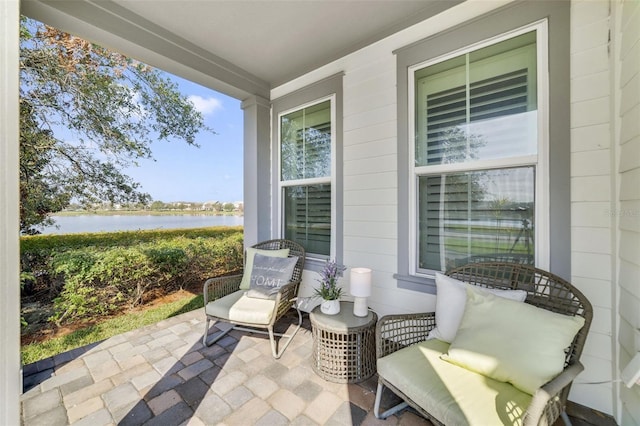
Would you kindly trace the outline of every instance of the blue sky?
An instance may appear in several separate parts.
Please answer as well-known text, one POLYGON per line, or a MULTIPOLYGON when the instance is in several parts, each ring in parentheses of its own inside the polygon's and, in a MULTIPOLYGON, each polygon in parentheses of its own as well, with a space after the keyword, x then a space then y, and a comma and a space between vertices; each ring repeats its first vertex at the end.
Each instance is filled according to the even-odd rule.
POLYGON ((141 184, 143 192, 149 193, 154 201, 170 202, 175 201, 216 201, 227 202, 242 201, 243 193, 243 118, 240 101, 178 77, 165 73, 165 75, 177 83, 181 93, 189 98, 203 115, 207 125, 217 133, 204 132, 199 134, 196 140, 200 148, 189 146, 185 143, 178 141, 154 143, 151 147, 155 161, 139 161, 139 167, 127 169, 127 174, 141 184))

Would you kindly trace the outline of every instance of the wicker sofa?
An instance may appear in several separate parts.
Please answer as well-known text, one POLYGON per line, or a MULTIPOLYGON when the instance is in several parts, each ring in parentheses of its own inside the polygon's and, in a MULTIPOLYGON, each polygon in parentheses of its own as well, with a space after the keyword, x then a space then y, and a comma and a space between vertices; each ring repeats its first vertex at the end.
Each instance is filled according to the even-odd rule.
MULTIPOLYGON (((377 323, 376 336, 379 380, 374 411, 377 418, 386 418, 409 405, 437 425, 472 424, 480 425, 493 424, 552 425, 560 416, 568 423, 565 408, 572 381, 584 369, 579 360, 592 319, 592 306, 581 292, 560 277, 529 265, 513 263, 474 263, 448 271, 448 276, 467 283, 485 288, 526 290, 526 304, 574 318, 584 323, 564 352, 564 370, 553 379, 529 394, 521 391, 510 384, 490 378, 445 361, 450 344, 437 340, 427 340, 428 333, 436 327, 436 312, 385 316, 377 323), (381 413, 382 394, 386 387, 405 401, 381 413)), ((560 355, 560 368, 562 368, 562 355, 560 355)))

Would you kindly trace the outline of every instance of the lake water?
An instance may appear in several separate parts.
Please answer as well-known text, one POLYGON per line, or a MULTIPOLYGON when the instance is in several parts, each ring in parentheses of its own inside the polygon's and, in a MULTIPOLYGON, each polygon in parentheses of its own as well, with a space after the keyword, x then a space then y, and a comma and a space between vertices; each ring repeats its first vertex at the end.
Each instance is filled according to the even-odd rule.
POLYGON ((243 226, 243 216, 180 215, 170 216, 115 215, 111 216, 93 215, 82 215, 80 216, 52 216, 57 226, 43 228, 42 234, 60 234, 90 232, 107 232, 137 230, 162 229, 195 228, 218 226, 243 226))

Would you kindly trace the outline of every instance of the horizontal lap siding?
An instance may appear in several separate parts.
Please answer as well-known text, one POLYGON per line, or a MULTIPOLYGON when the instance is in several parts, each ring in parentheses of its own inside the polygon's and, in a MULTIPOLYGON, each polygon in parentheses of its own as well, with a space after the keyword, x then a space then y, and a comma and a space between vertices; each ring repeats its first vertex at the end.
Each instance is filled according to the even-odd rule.
MULTIPOLYGON (((619 5, 619 16, 620 44, 617 52, 620 77, 616 84, 619 94, 617 105, 619 113, 619 163, 620 181, 619 206, 617 210, 618 224, 620 233, 618 250, 620 259, 618 276, 619 284, 619 306, 618 310, 620 321, 618 340, 620 345, 619 361, 622 369, 640 349, 640 3, 636 1, 627 1, 619 5)), ((640 424, 640 385, 629 389, 621 386, 622 413, 619 423, 623 425, 640 424)))
MULTIPOLYGON (((614 284, 612 279, 615 261, 613 257, 613 211, 614 201, 612 167, 611 117, 610 78, 611 72, 608 52, 609 22, 609 6, 607 2, 573 1, 571 8, 571 168, 571 198, 572 282, 585 293, 594 306, 594 318, 582 358, 586 369, 577 382, 613 380, 613 304, 614 284)), ((575 384, 569 399, 610 414, 614 414, 613 388, 611 384, 599 385, 583 385, 575 384)))
MULTIPOLYGON (((346 263, 355 266, 366 266, 374 269, 372 294, 369 304, 380 315, 401 311, 418 310, 430 301, 415 302, 413 292, 397 290, 397 284, 393 276, 397 267, 397 142, 395 57, 388 52, 373 54, 376 49, 372 49, 372 56, 360 55, 362 62, 351 72, 347 71, 344 81, 345 104, 344 165, 344 254, 346 263)), ((429 296, 420 295, 416 299, 429 299, 429 296)))
MULTIPOLYGON (((499 2, 470 2, 452 11, 448 11, 429 21, 425 21, 335 61, 300 78, 272 90, 272 98, 277 98, 339 72, 343 72, 343 189, 343 262, 350 267, 368 267, 373 269, 373 293, 368 303, 380 316, 393 313, 432 311, 435 307, 435 297, 429 294, 400 289, 394 275, 397 271, 398 186, 406 182, 398 183, 397 146, 396 58, 393 51, 480 15, 501 6, 499 2)), ((316 284, 317 274, 305 272, 301 293, 308 295, 316 284)), ((346 284, 349 278, 347 272, 343 280, 346 284)))
MULTIPOLYGON (((395 50, 445 30, 499 6, 491 2, 466 2, 434 19, 421 23, 335 61, 293 81, 272 90, 273 99, 340 72, 344 72, 343 87, 343 185, 344 263, 350 267, 360 266, 372 268, 374 289, 368 303, 379 315, 434 310, 435 298, 430 295, 398 288, 394 275, 397 271, 398 188, 408 184, 397 180, 397 139, 395 50)), ((571 8, 571 165, 571 195, 572 283, 584 292, 594 304, 595 318, 584 354, 586 370, 580 381, 601 381, 615 379, 615 299, 614 276, 618 261, 615 255, 617 220, 638 235, 636 223, 628 218, 618 216, 614 181, 617 174, 616 149, 612 140, 612 76, 608 48, 610 21, 609 2, 572 1, 571 8)), ((575 384, 570 399, 610 414, 615 412, 613 384, 583 385, 575 384)), ((631 155, 637 152, 638 121, 621 117, 621 133, 631 135, 632 144, 623 149, 631 155)), ((637 209, 637 193, 629 186, 630 199, 621 204, 628 209, 637 209)), ((624 167, 629 170, 629 177, 637 176, 638 165, 625 157, 624 167)), ((637 297, 640 290, 628 280, 624 291, 637 297)), ((317 275, 306 272, 304 282, 313 287, 317 275)), ((627 96, 624 102, 632 112, 640 110, 627 96)), ((627 268, 629 276, 636 274, 639 266, 633 264, 627 268)), ((630 51, 637 48, 633 43, 628 43, 630 51)), ((348 284, 348 273, 342 281, 348 284)), ((632 246, 634 239, 627 239, 632 246)))

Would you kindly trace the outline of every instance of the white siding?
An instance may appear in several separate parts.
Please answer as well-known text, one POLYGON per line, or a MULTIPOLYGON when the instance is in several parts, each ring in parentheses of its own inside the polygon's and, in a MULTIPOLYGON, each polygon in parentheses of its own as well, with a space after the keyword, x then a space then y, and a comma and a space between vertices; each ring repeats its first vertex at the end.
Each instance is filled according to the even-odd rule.
MULTIPOLYGON (((618 271, 619 297, 618 311, 620 328, 618 338, 619 348, 619 365, 621 370, 640 349, 640 105, 640 2, 634 1, 616 2, 617 27, 616 64, 620 68, 614 85, 616 92, 616 110, 618 114, 618 136, 619 162, 618 167, 620 183, 619 202, 617 212, 619 232, 618 248, 619 252, 619 267, 618 271)), ((640 425, 640 385, 629 389, 620 385, 621 412, 619 423, 623 425, 640 425)))
MULTIPOLYGON (((586 294, 594 305, 594 319, 583 357, 586 369, 572 389, 571 400, 615 416, 621 424, 638 424, 640 420, 640 393, 637 389, 627 390, 613 384, 621 368, 640 347, 640 226, 640 104, 638 100, 640 88, 640 2, 616 0, 608 1, 574 0, 571 4, 571 123, 571 199, 572 283, 586 294), (615 37, 610 40, 612 28, 619 33, 620 41, 615 37), (609 381, 603 385, 583 384, 592 381, 609 381), (618 309, 618 300, 625 301, 618 309)), ((397 190, 405 182, 397 182, 396 75, 393 51, 487 12, 508 2, 465 2, 430 20, 418 24, 272 90, 272 98, 280 97, 338 72, 344 72, 344 147, 344 262, 349 266, 363 266, 373 268, 374 291, 369 305, 380 314, 433 310, 435 297, 399 288, 392 275, 397 272, 397 190)), ((307 273, 304 282, 308 292, 314 284, 314 275, 307 273)))
MULTIPOLYGON (((610 63, 608 48, 610 9, 607 1, 573 1, 571 8, 571 193, 572 216, 571 229, 572 253, 572 283, 584 292, 594 306, 594 316, 582 361, 586 368, 577 382, 610 381, 614 379, 614 328, 613 323, 615 298, 613 244, 615 233, 613 211, 615 207, 611 128, 610 63)), ((570 399, 612 415, 615 410, 613 386, 609 383, 601 385, 574 384, 570 399)))
MULTIPOLYGON (((435 296, 399 288, 393 276, 397 271, 397 199, 398 183, 397 179, 396 58, 393 51, 508 3, 504 1, 494 2, 473 2, 455 7, 432 20, 423 22, 345 57, 282 86, 273 89, 271 98, 277 98, 338 72, 344 72, 343 89, 343 134, 344 263, 350 267, 368 267, 373 269, 373 294, 369 299, 369 304, 380 316, 392 313, 433 311, 435 307, 435 296)), ((318 277, 313 273, 305 273, 301 293, 302 297, 310 295, 318 277)), ((349 281, 347 272, 343 281, 349 281)))

